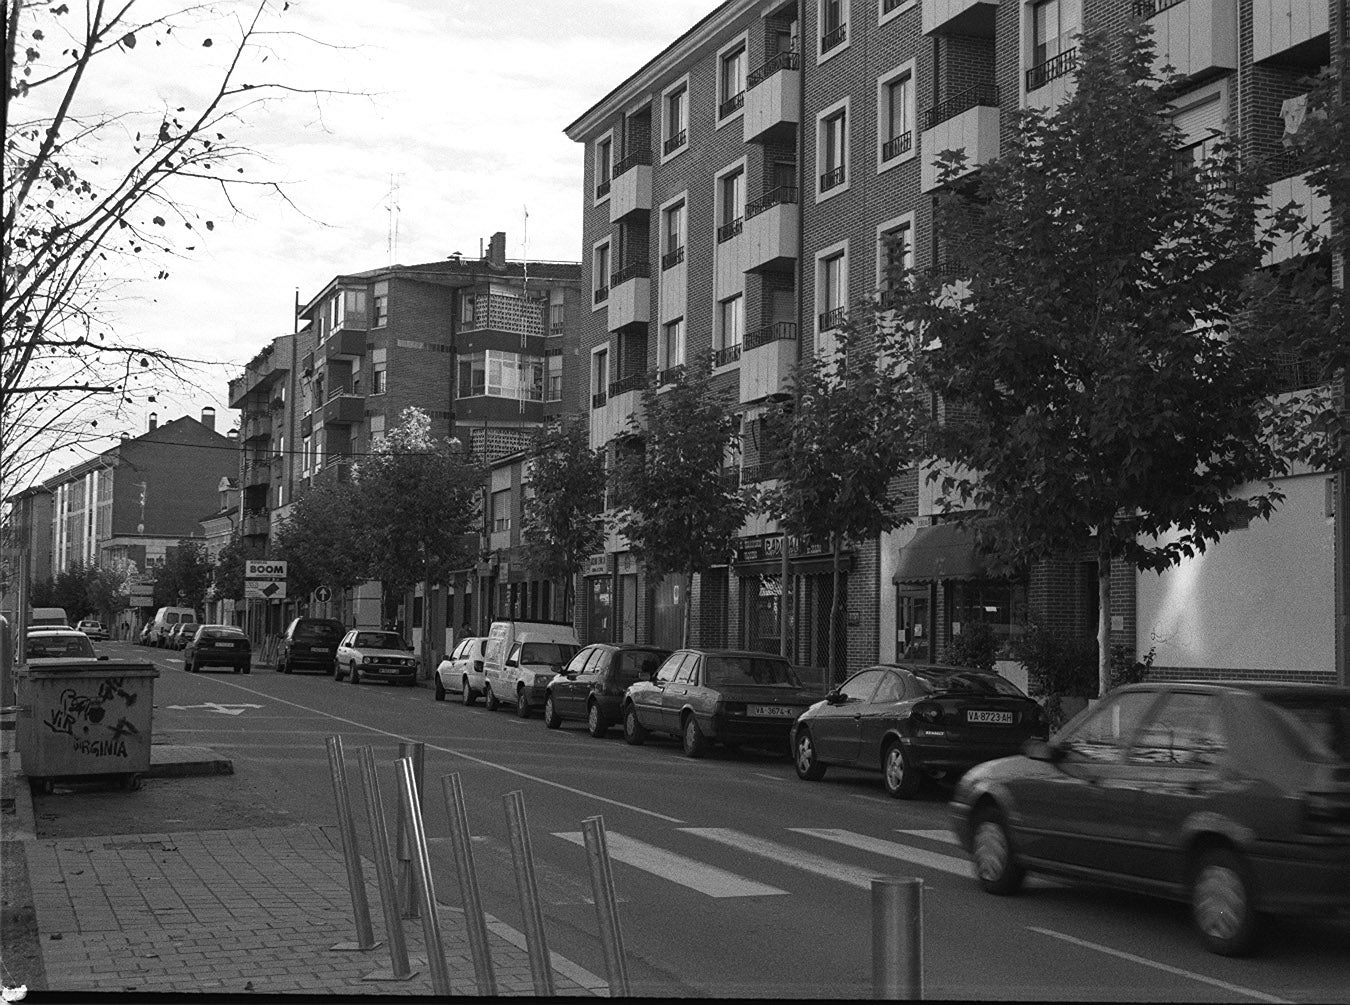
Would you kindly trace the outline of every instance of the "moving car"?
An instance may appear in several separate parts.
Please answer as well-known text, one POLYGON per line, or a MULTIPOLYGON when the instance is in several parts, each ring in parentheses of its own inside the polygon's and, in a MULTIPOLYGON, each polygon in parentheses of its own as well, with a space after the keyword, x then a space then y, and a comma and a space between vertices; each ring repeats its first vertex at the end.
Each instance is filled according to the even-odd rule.
POLYGON ((461 640, 454 649, 437 667, 434 674, 434 696, 436 701, 443 701, 448 691, 459 693, 463 704, 471 707, 484 691, 484 664, 488 637, 468 637, 461 640))
POLYGON ((519 717, 528 717, 531 708, 543 704, 546 684, 581 648, 570 623, 507 620, 494 622, 490 627, 484 662, 486 708, 493 712, 504 703, 512 703, 519 717))
POLYGON ((291 620, 281 640, 278 651, 276 668, 277 672, 287 674, 300 670, 318 671, 331 676, 335 673, 337 647, 347 630, 343 623, 333 619, 302 617, 291 620))
POLYGON ((79 622, 77 626, 77 630, 83 633, 92 641, 107 641, 109 637, 101 622, 95 619, 84 619, 79 622))
POLYGON ((417 658, 412 655, 413 647, 396 632, 370 629, 351 630, 340 640, 336 653, 336 680, 343 680, 349 676, 352 684, 359 684, 364 680, 380 680, 414 686, 417 680, 417 658))
POLYGON ((1223 955, 1242 955, 1256 948, 1262 914, 1345 910, 1350 907, 1350 688, 1326 685, 1241 682, 1168 682, 1125 686, 1075 717, 1050 741, 1029 741, 1025 754, 981 764, 961 778, 950 804, 955 834, 972 856, 976 879, 988 893, 1015 894, 1028 871, 1046 872, 1188 901, 1194 926, 1206 948, 1223 955))
POLYGON ((599 739, 621 719, 621 702, 627 688, 641 679, 650 679, 670 655, 670 651, 652 646, 623 644, 594 644, 583 649, 571 660, 559 675, 549 680, 546 686, 544 721, 547 728, 558 728, 565 719, 584 719, 591 735, 599 739))
POLYGON ((664 732, 679 737, 685 754, 693 759, 704 755, 714 741, 731 747, 742 743, 786 748, 792 722, 820 696, 803 687, 785 658, 770 653, 727 650, 682 649, 668 657, 651 681, 639 681, 628 688, 621 705, 624 739, 631 744, 641 744, 650 732, 664 732))
POLYGON ((235 626, 210 624, 198 626, 185 646, 183 660, 185 671, 192 673, 211 667, 220 667, 246 674, 251 673, 251 645, 243 631, 235 626))
POLYGON ((792 749, 797 776, 806 781, 820 780, 828 765, 881 770, 888 795, 908 799, 917 793, 926 775, 961 773, 978 763, 1018 753, 1027 739, 1048 737, 1048 719, 1040 705, 1003 677, 991 671, 952 666, 906 663, 874 666, 857 672, 806 711, 792 726, 792 749))

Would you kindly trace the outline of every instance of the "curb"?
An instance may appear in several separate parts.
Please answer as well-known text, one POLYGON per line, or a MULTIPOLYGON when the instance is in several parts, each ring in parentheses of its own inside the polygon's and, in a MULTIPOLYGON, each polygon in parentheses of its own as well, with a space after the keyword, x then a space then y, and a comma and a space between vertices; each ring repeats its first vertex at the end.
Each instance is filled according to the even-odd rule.
POLYGON ((26 777, 23 773, 21 758, 17 750, 0 751, 0 789, 4 800, 12 802, 15 816, 12 826, 6 828, 5 841, 36 841, 36 827, 31 791, 26 777))

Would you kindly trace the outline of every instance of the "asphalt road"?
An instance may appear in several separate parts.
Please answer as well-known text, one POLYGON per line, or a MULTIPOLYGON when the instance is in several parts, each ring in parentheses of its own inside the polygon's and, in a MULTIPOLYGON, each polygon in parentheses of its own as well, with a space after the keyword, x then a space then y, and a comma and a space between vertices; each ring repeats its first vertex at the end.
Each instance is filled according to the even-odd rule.
POLYGON ((867 997, 871 994, 870 880, 876 876, 917 876, 923 880, 925 993, 932 998, 1152 1001, 1350 1001, 1350 919, 1277 920, 1262 955, 1249 960, 1222 960, 1197 946, 1183 906, 1097 888, 1034 879, 1021 897, 995 899, 979 890, 949 833, 943 792, 929 791, 911 803, 888 799, 877 775, 832 769, 819 784, 798 781, 784 753, 744 751, 689 761, 671 739, 629 747, 617 731, 594 741, 579 722, 548 731, 539 719, 434 701, 430 689, 343 683, 319 675, 184 673, 175 654, 112 642, 99 647, 115 657, 149 658, 159 666, 153 727, 156 738, 211 747, 234 759, 232 780, 156 779, 116 803, 140 806, 139 824, 161 829, 282 822, 332 823, 336 815, 324 738, 339 734, 347 747, 354 805, 364 814, 355 749, 370 744, 379 763, 387 820, 394 821, 395 759, 401 739, 426 743, 424 810, 439 900, 459 904, 440 778, 458 772, 464 789, 485 910, 522 930, 502 795, 523 791, 550 949, 598 975, 606 973, 580 834, 583 819, 601 814, 607 828, 633 993, 660 996, 867 997))

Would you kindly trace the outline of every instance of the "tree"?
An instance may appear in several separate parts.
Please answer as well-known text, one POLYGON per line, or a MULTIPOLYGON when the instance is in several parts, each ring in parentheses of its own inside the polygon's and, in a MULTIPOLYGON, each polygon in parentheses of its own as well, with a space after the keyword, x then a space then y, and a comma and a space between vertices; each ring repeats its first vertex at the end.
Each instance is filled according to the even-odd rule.
MULTIPOLYGON (((735 419, 711 386, 707 360, 686 364, 668 387, 648 386, 641 395, 643 421, 633 422, 617 447, 611 495, 616 525, 648 572, 657 578, 676 573, 684 578, 686 598, 690 598, 693 575, 729 559, 732 540, 752 507, 752 493, 738 489, 723 470, 738 443, 735 419)), ((688 599, 685 610, 683 642, 689 644, 692 599, 688 599)))
POLYGON ((529 451, 526 477, 533 494, 523 512, 522 538, 530 566, 549 579, 562 579, 564 586, 564 609, 571 614, 575 578, 587 556, 603 548, 605 531, 604 511, 605 467, 603 453, 589 449, 587 427, 575 419, 548 428, 529 451))
MULTIPOLYGON (((213 571, 213 587, 216 598, 241 601, 245 598, 246 564, 248 560, 264 558, 263 549, 251 543, 236 530, 229 541, 218 553, 213 571)), ((278 527, 273 539, 281 538, 281 531, 278 527)))
POLYGON ((111 631, 115 616, 129 606, 130 600, 128 586, 131 574, 131 564, 125 559, 115 564, 86 566, 85 577, 86 599, 89 609, 99 614, 105 626, 111 631))
MULTIPOLYGON (((944 201, 937 226, 960 273, 914 275, 901 286, 905 327, 916 379, 936 393, 941 408, 915 408, 948 507, 987 515, 997 533, 980 535, 998 556, 1016 564, 1082 549, 1095 539, 1099 596, 1098 655, 1100 688, 1109 686, 1111 560, 1160 571, 1196 554, 1236 525, 1269 516, 1282 497, 1272 480, 1287 472, 1307 413, 1280 396, 1279 337, 1266 328, 1238 323, 1258 295, 1251 285, 1263 248, 1253 237, 1261 179, 1223 146, 1196 168, 1178 161, 1179 132, 1171 125, 1165 92, 1151 74, 1153 46, 1145 25, 1129 24, 1082 35, 1076 93, 1054 113, 1022 112, 1001 157, 982 169, 972 189, 954 192, 944 201)), ((961 156, 948 154, 948 169, 959 167, 961 156)))
POLYGON ((87 596, 88 570, 84 562, 77 560, 55 576, 53 582, 53 606, 58 606, 65 610, 68 618, 73 623, 84 616, 88 609, 89 602, 87 596))
POLYGON ((785 534, 831 543, 832 579, 827 686, 835 679, 840 596, 840 564, 844 542, 872 539, 904 522, 899 513, 900 494, 891 490, 892 479, 915 463, 915 444, 910 432, 910 410, 904 407, 908 375, 878 350, 885 344, 878 336, 881 319, 873 306, 859 303, 838 333, 835 347, 805 359, 794 376, 793 401, 774 410, 787 429, 778 484, 766 492, 761 506, 778 520, 785 534))
MULTIPOLYGON (((384 583, 386 595, 403 596, 420 578, 429 608, 432 583, 444 582, 452 571, 469 563, 472 553, 470 542, 479 526, 483 471, 460 447, 458 441, 437 441, 431 435, 430 416, 419 408, 405 408, 395 426, 373 445, 368 456, 353 467, 356 506, 369 572, 384 583)), ((433 633, 425 631, 422 642, 423 675, 432 671, 433 633)))
POLYGON ((237 213, 246 191, 259 190, 283 196, 274 182, 245 173, 258 155, 232 136, 267 103, 289 94, 322 94, 262 75, 285 33, 272 30, 272 17, 286 9, 261 0, 218 7, 189 3, 178 9, 132 0, 70 4, 53 0, 5 0, 4 210, 0 220, 0 441, 0 483, 16 488, 31 478, 53 451, 110 435, 126 405, 138 399, 153 401, 156 388, 194 372, 193 363, 127 336, 110 310, 125 283, 143 278, 168 279, 169 258, 192 252, 215 225, 209 205, 237 213), (128 79, 153 57, 189 57, 190 77, 160 81, 164 94, 152 107, 137 107, 128 79))
MULTIPOLYGON (((370 578, 370 561, 364 550, 365 542, 358 514, 359 501, 355 487, 347 484, 325 484, 314 486, 297 497, 287 516, 274 531, 272 542, 278 556, 287 561, 288 585, 298 597, 307 597, 319 586, 328 586, 335 590, 346 590, 370 578)), ((243 544, 229 556, 226 572, 242 599, 244 562, 247 558, 264 556, 246 554, 243 544)), ((222 562, 228 556, 222 551, 222 562)))
POLYGON ((199 611, 204 603, 207 590, 212 581, 213 566, 208 556, 203 542, 190 539, 180 539, 175 547, 168 548, 164 564, 159 571, 153 587, 153 606, 185 606, 199 611))

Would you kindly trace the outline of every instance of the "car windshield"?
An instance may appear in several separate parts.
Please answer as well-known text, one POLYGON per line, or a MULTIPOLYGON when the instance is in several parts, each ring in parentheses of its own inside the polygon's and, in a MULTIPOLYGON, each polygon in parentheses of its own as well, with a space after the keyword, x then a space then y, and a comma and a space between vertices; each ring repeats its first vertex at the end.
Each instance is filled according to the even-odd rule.
POLYGON ((338 622, 302 622, 297 625, 293 634, 293 639, 297 641, 337 643, 345 633, 345 626, 338 622))
POLYGON ((394 632, 371 631, 371 632, 358 632, 353 643, 353 647, 360 648, 403 650, 407 648, 401 636, 394 632))
POLYGON ((1320 760, 1350 762, 1350 699, 1275 693, 1264 695, 1293 740, 1320 760))
POLYGON ((972 670, 932 667, 913 667, 912 671, 922 690, 928 694, 960 694, 999 695, 1013 697, 1025 697, 1022 691, 1011 682, 997 674, 972 670))
POLYGON ((26 638, 28 659, 47 658, 95 658, 95 653, 88 639, 84 636, 48 635, 30 635, 26 638))
POLYGON ((519 662, 523 664, 548 664, 560 666, 570 661, 577 653, 580 648, 576 645, 565 643, 541 642, 524 642, 522 646, 519 662))
POLYGON ((724 656, 711 656, 706 661, 705 682, 708 687, 731 686, 735 685, 797 687, 801 685, 786 660, 769 658, 724 656))

